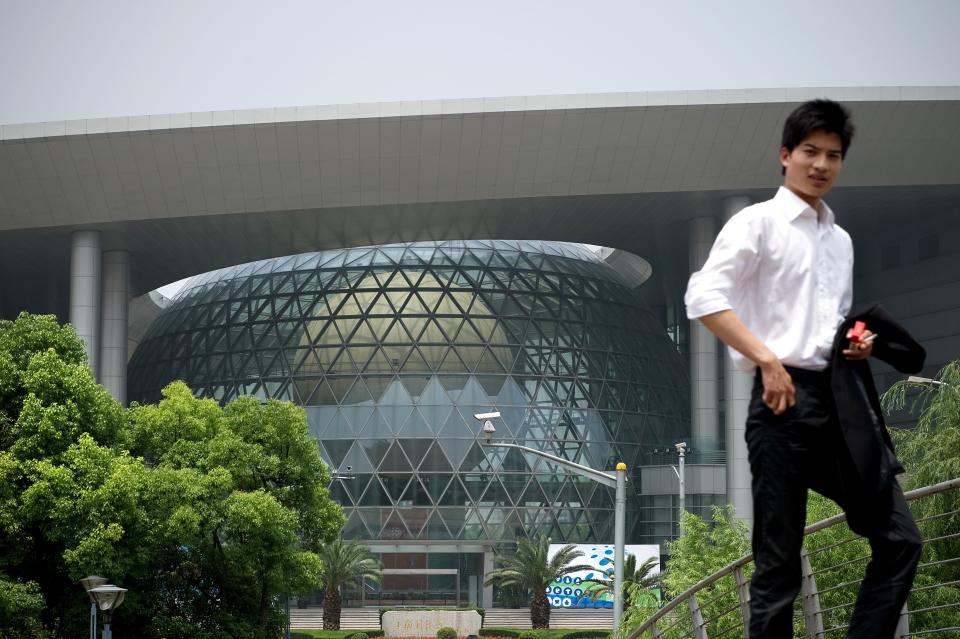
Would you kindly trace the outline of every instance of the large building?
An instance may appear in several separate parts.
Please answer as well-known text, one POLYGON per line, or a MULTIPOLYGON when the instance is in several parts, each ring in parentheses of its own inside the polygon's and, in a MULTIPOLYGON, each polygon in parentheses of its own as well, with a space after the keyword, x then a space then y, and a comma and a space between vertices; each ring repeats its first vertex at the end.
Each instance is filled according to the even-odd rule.
MULTIPOLYGON (((636 292, 689 365, 689 443, 710 458, 688 470, 688 489, 699 494, 725 493, 744 518, 750 518, 749 483, 742 433, 749 379, 731 368, 714 338, 683 316, 682 295, 688 274, 699 267, 723 219, 746 204, 768 198, 781 180, 777 154, 782 120, 801 100, 826 96, 847 102, 859 129, 839 183, 827 199, 855 242, 855 304, 882 303, 928 348, 926 375, 960 355, 960 154, 960 87, 799 88, 521 97, 266 109, 5 125, 0 130, 0 316, 11 317, 21 310, 52 313, 76 326, 97 377, 122 401, 126 399, 128 354, 159 310, 149 292, 162 284, 215 269, 313 251, 423 241, 474 240, 542 240, 589 243, 617 249, 606 262, 630 267, 628 255, 643 257, 651 272, 636 292)), ((673 512, 677 486, 667 456, 641 470, 641 492, 673 512)), ((882 364, 874 369, 882 390, 898 377, 882 364)), ((319 382, 310 393, 329 392, 319 382)), ((315 355, 317 371, 328 362, 315 355)))
MULTIPOLYGON (((613 491, 516 450, 485 448, 476 414, 498 411, 498 437, 602 470, 624 460, 632 470, 626 533, 633 543, 661 543, 673 535, 673 511, 642 492, 642 468, 662 461, 657 453, 690 436, 687 368, 676 347, 635 290, 641 271, 621 272, 578 245, 528 241, 449 241, 324 251, 252 263, 199 275, 151 325, 130 363, 130 398, 141 401, 158 401, 161 388, 174 379, 184 379, 197 394, 225 401, 242 394, 290 400, 306 407, 310 428, 335 475, 332 496, 344 506, 347 522, 343 535, 361 540, 380 553, 385 565, 406 567, 404 576, 387 575, 376 596, 399 598, 406 589, 440 593, 457 587, 448 576, 427 573, 450 556, 467 569, 460 583, 460 600, 476 599, 483 568, 495 546, 542 533, 554 539, 587 543, 613 539, 613 491)), ((725 494, 691 495, 691 504, 723 503, 725 494)))

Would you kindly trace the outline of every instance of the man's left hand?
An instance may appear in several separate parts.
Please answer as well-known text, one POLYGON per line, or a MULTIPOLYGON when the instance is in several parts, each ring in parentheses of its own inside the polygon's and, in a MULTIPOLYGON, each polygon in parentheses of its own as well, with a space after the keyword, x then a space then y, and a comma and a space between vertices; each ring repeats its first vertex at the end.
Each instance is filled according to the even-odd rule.
MULTIPOLYGON (((849 348, 842 351, 845 358, 849 360, 863 360, 867 358, 871 355, 874 341, 877 335, 868 330, 864 330, 859 342, 851 343, 849 348)), ((849 339, 852 333, 852 329, 845 335, 849 339)))

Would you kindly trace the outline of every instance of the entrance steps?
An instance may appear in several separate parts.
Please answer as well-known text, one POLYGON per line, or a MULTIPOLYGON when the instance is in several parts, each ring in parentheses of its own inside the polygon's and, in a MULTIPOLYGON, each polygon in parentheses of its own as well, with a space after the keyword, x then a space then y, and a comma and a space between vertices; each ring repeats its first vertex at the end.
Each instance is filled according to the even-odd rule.
MULTIPOLYGON (((554 628, 577 628, 608 629, 612 628, 612 610, 578 609, 553 609, 551 613, 550 625, 554 628)), ((485 610, 484 627, 531 628, 529 609, 494 608, 485 610)), ((379 610, 376 606, 366 608, 343 608, 341 615, 341 629, 349 629, 362 630, 379 628, 379 610)), ((323 626, 322 617, 323 611, 321 607, 296 608, 292 607, 290 611, 291 617, 291 628, 298 629, 308 628, 319 629, 323 626)))
MULTIPOLYGON (((550 628, 571 628, 612 629, 612 609, 572 609, 552 609, 550 615, 550 628)), ((531 628, 530 613, 528 608, 515 609, 501 608, 494 608, 485 610, 484 627, 531 628)))

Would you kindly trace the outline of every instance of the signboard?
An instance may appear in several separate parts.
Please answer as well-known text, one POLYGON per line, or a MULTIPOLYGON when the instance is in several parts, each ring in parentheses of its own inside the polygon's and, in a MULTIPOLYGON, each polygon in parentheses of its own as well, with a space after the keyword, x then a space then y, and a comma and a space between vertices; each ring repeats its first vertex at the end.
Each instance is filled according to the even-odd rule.
MULTIPOLYGON (((610 544, 575 544, 576 547, 583 555, 572 563, 590 565, 592 569, 571 573, 549 584, 547 588, 548 599, 552 608, 613 608, 613 598, 610 592, 598 594, 591 587, 600 582, 612 582, 614 574, 614 546, 610 544)), ((653 572, 658 574, 660 550, 658 545, 625 545, 625 557, 634 554, 638 568, 644 561, 652 557, 657 559, 657 565, 653 572)), ((550 560, 566 544, 551 544, 549 550, 550 560)))

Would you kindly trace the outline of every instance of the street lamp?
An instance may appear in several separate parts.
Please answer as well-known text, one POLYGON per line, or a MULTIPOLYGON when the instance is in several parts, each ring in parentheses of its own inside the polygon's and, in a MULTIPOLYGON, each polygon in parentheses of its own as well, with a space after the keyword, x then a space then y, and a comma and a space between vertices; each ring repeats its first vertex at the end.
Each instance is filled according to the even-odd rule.
POLYGON ((515 449, 547 459, 568 469, 574 473, 587 478, 616 490, 615 507, 614 590, 613 625, 614 629, 619 627, 623 609, 623 595, 622 590, 625 534, 626 476, 627 465, 622 462, 616 463, 616 473, 600 471, 527 446, 502 442, 492 442, 496 430, 491 420, 501 417, 499 412, 474 414, 477 420, 482 422, 482 431, 485 441, 484 446, 515 449))
POLYGON ((93 575, 80 580, 80 583, 87 593, 91 601, 90 618, 90 639, 96 639, 97 625, 97 603, 95 597, 90 591, 107 583, 107 579, 99 576, 93 575))
MULTIPOLYGON (((671 466, 678 478, 679 482, 679 516, 678 523, 682 521, 682 517, 685 511, 685 455, 687 451, 687 446, 686 442, 681 442, 674 445, 678 455, 678 461, 679 471, 677 467, 671 466)), ((680 529, 682 536, 682 525, 680 529)))
POLYGON ((110 625, 112 612, 121 605, 127 590, 110 584, 95 587, 88 590, 88 594, 92 597, 99 609, 105 613, 104 618, 104 627, 102 635, 102 639, 112 639, 112 631, 110 625))

